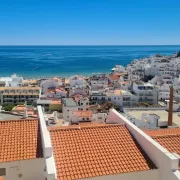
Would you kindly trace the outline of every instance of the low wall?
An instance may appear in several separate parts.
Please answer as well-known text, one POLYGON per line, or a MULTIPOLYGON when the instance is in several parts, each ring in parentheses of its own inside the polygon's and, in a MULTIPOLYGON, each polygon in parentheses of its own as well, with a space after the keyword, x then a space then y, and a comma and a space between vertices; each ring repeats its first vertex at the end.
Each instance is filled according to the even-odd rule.
POLYGON ((111 175, 102 176, 91 178, 91 180, 158 180, 159 178, 159 171, 158 169, 154 169, 154 170, 143 171, 128 173, 115 174, 111 175))
POLYGON ((42 142, 43 153, 45 160, 46 168, 46 172, 47 180, 56 180, 57 178, 55 163, 54 157, 53 154, 52 146, 49 132, 47 129, 45 121, 43 112, 41 106, 36 107, 38 108, 38 113, 40 125, 40 129, 42 142))

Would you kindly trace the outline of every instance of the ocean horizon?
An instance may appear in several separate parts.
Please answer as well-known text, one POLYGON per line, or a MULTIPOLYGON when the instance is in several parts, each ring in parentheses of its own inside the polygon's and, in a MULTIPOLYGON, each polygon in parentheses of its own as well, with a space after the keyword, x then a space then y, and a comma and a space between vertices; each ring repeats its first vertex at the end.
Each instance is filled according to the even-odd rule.
POLYGON ((116 65, 121 65, 125 66, 135 59, 138 59, 152 56, 156 54, 169 55, 178 51, 180 51, 180 45, 62 45, 43 45, 45 46, 37 45, 23 45, 8 45, 4 46, 0 45, 0 76, 9 76, 14 73, 15 73, 26 78, 50 77, 59 76, 66 77, 77 74, 80 75, 91 75, 92 73, 101 72, 109 73, 111 69, 116 65))

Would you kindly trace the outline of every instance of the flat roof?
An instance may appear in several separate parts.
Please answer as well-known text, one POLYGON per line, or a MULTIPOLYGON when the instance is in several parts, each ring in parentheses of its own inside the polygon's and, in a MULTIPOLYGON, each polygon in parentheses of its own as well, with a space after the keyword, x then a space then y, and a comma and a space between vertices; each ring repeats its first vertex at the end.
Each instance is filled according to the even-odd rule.
MULTIPOLYGON (((143 113, 151 114, 155 114, 161 118, 158 120, 163 121, 168 121, 168 112, 165 110, 129 110, 128 113, 135 118, 136 118, 140 120, 141 120, 141 117, 143 113)), ((180 116, 177 115, 180 113, 174 112, 173 115, 173 123, 179 126, 180 128, 180 116)))
MULTIPOLYGON (((0 121, 8 120, 6 121, 11 120, 20 120, 20 119, 22 116, 10 114, 0 113, 0 121)), ((27 117, 29 118, 27 119, 35 119, 33 118, 27 117)), ((23 120, 22 118, 21 120, 23 120)))

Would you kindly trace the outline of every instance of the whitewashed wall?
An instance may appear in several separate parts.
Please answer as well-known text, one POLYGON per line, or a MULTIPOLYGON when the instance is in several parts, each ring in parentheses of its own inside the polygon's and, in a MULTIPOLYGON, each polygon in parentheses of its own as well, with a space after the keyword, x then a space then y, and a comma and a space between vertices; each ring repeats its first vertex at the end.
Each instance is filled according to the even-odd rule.
POLYGON ((4 180, 44 180, 45 178, 44 170, 45 168, 45 162, 43 158, 38 158, 40 159, 33 159, 27 160, 15 161, 3 163, 0 163, 0 168, 6 168, 6 176, 3 176, 4 180), (21 178, 17 177, 20 176, 21 176, 21 178))

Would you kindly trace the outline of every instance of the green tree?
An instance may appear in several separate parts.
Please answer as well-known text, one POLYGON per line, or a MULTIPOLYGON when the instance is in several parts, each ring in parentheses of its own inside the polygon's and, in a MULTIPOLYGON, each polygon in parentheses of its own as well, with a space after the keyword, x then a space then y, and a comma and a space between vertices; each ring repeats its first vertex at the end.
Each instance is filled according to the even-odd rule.
POLYGON ((11 111, 15 106, 10 104, 8 105, 4 105, 3 108, 5 111, 11 111))

